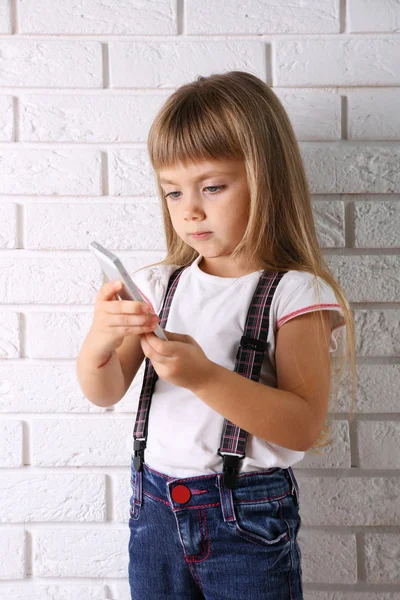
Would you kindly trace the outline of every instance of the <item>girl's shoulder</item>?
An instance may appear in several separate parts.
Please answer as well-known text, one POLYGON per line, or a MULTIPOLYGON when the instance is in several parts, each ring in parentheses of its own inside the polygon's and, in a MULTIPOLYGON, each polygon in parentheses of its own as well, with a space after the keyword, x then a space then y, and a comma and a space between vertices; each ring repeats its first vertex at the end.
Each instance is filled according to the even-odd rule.
POLYGON ((297 270, 288 270, 282 277, 276 289, 278 296, 286 297, 297 292, 299 294, 307 294, 309 290, 314 290, 318 288, 320 293, 334 293, 332 286, 321 277, 317 276, 309 272, 297 270))
POLYGON ((331 322, 332 328, 339 327, 343 322, 343 310, 331 285, 322 278, 311 273, 297 270, 291 270, 283 275, 277 286, 273 300, 274 308, 274 313, 277 329, 290 319, 304 313, 319 310, 329 310, 331 315, 331 322))
POLYGON ((145 267, 133 273, 132 278, 133 282, 135 283, 146 300, 151 306, 154 312, 158 314, 162 307, 162 302, 164 298, 170 277, 174 271, 180 268, 179 265, 167 264, 158 264, 145 267))

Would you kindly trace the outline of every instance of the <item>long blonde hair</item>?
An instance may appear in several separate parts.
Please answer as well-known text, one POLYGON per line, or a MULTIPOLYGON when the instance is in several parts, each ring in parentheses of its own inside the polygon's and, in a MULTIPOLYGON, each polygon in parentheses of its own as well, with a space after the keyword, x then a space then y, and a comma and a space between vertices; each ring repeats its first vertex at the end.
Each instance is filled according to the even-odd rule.
MULTIPOLYGON (((247 230, 232 254, 232 259, 243 252, 251 264, 259 264, 261 269, 278 272, 294 269, 312 273, 319 304, 320 296, 316 276, 321 277, 332 287, 344 313, 347 352, 343 354, 336 376, 331 375, 330 399, 337 399, 337 382, 341 380, 348 357, 352 375, 352 409, 355 401, 356 379, 354 319, 344 292, 329 270, 318 243, 306 177, 297 141, 286 111, 270 87, 257 77, 247 72, 233 71, 206 77, 199 76, 195 81, 183 85, 170 95, 159 111, 150 129, 147 146, 161 201, 166 240, 167 254, 165 259, 150 266, 165 264, 188 265, 200 254, 183 241, 174 230, 157 171, 176 165, 205 160, 242 159, 245 165, 250 195, 250 208, 247 230)), ((323 454, 319 449, 332 443, 331 426, 327 418, 318 438, 310 451, 317 454, 323 454)), ((323 315, 320 309, 320 324, 323 328, 323 315)))

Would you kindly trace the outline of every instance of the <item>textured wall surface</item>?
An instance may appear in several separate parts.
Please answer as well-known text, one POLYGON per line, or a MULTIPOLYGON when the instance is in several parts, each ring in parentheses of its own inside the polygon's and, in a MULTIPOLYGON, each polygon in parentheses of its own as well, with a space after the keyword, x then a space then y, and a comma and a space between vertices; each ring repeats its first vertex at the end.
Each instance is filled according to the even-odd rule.
POLYGON ((335 426, 335 442, 323 458, 308 455, 294 469, 300 486, 302 523, 299 539, 303 557, 303 581, 306 600, 400 600, 400 86, 400 0, 156 0, 0 0, 0 585, 0 599, 12 600, 130 599, 127 572, 128 558, 129 462, 124 439, 132 431, 143 366, 122 401, 109 410, 96 407, 83 396, 75 376, 75 360, 91 322, 95 297, 103 279, 97 262, 87 247, 94 238, 116 252, 130 271, 163 258, 165 246, 156 190, 146 151, 146 133, 158 109, 176 87, 201 75, 232 70, 250 71, 271 85, 285 106, 298 138, 309 182, 319 241, 330 266, 349 297, 356 320, 358 386, 355 422, 349 422, 350 399, 345 389, 339 396, 335 426))

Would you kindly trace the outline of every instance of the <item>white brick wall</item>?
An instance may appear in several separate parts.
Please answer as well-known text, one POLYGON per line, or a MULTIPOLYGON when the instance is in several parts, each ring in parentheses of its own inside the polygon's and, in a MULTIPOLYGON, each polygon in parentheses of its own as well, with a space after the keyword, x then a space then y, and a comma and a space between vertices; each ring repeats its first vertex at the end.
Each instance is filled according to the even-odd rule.
POLYGON ((124 399, 112 410, 99 409, 85 399, 75 378, 75 358, 90 325, 96 293, 103 280, 87 244, 95 238, 117 252, 131 271, 161 259, 164 251, 162 221, 146 150, 147 131, 159 107, 176 87, 199 76, 236 69, 250 71, 272 85, 287 110, 298 138, 308 176, 320 243, 336 277, 345 289, 355 312, 359 385, 355 421, 350 423, 348 389, 340 392, 334 444, 323 459, 309 455, 294 469, 299 482, 303 523, 300 534, 306 600, 400 600, 400 360, 400 36, 400 2, 396 0, 255 0, 245 3, 238 0, 85 0, 0 0, 0 599, 19 600, 130 599, 127 572, 129 465, 124 438, 131 432, 143 371, 142 367, 124 399))

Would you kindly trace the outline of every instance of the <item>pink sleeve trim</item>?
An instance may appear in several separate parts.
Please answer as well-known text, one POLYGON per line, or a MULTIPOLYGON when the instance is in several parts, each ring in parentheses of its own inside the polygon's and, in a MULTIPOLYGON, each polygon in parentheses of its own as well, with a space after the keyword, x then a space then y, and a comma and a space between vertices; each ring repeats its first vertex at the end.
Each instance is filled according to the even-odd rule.
MULTIPOLYGON (((277 323, 277 330, 286 322, 290 319, 296 316, 310 312, 311 312, 319 308, 342 308, 340 304, 314 304, 316 305, 311 305, 290 313, 282 317, 277 323)), ((334 329, 345 324, 344 319, 333 328, 334 329)))

